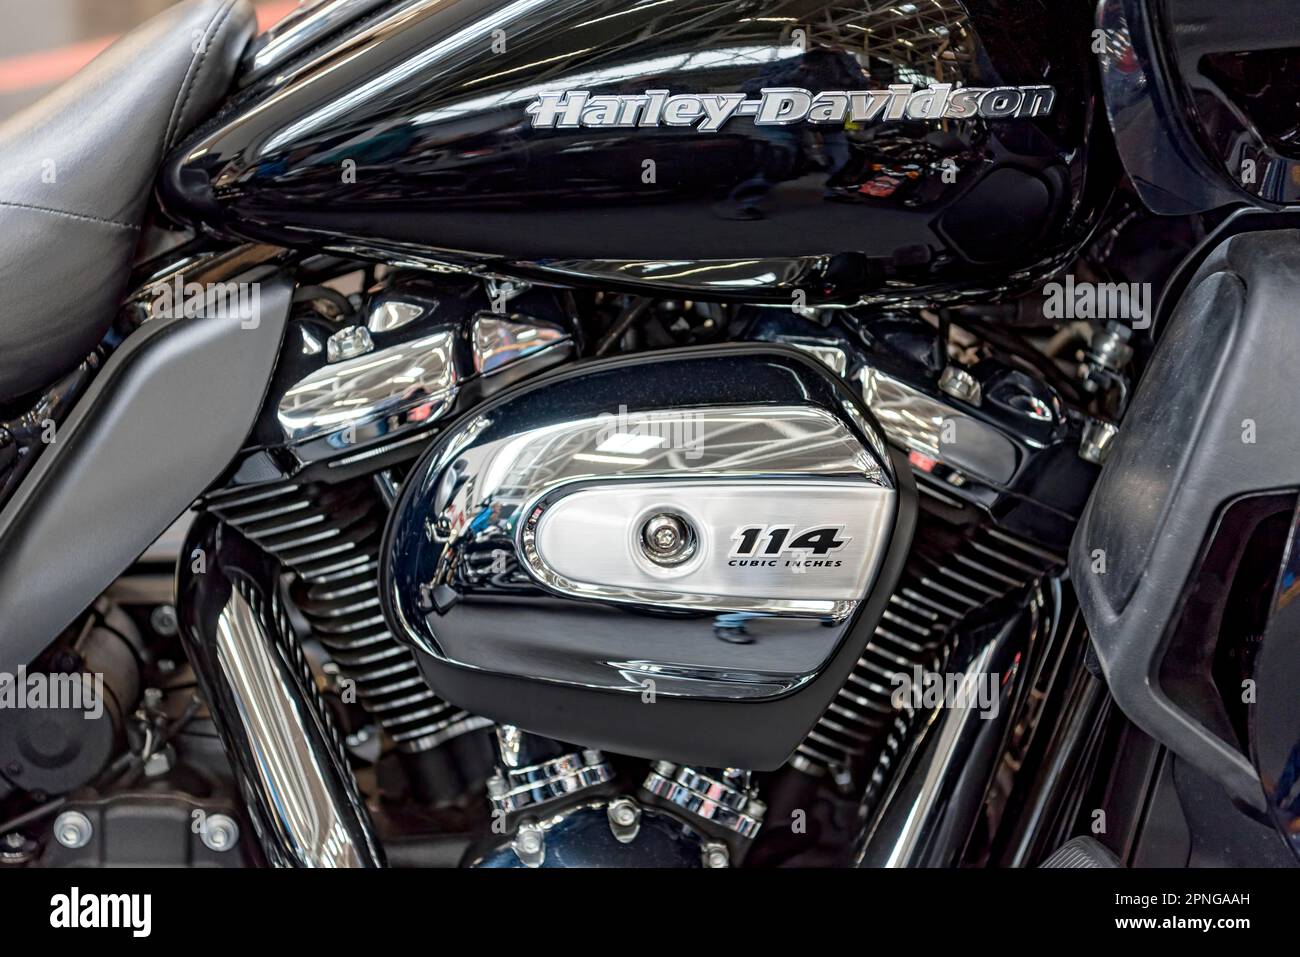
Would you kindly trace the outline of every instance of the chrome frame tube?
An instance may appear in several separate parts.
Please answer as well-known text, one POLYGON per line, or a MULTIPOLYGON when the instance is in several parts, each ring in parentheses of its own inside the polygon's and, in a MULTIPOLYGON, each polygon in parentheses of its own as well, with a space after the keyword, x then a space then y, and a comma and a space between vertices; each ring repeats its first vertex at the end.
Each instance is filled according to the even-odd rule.
POLYGON ((178 611, 184 643, 239 782, 268 863, 282 867, 343 868, 384 866, 384 856, 329 714, 323 706, 277 592, 278 571, 273 560, 210 515, 198 518, 182 551, 177 583, 178 611))

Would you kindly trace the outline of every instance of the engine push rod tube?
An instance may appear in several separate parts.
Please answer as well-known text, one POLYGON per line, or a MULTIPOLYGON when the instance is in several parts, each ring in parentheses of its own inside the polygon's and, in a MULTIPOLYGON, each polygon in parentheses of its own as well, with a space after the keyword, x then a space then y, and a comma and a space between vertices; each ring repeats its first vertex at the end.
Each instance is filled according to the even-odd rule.
POLYGON ((228 755, 241 782, 245 802, 269 865, 281 867, 344 868, 385 866, 384 856, 329 714, 324 708, 276 591, 278 578, 275 562, 233 530, 202 514, 188 535, 178 570, 177 595, 182 638, 228 755))

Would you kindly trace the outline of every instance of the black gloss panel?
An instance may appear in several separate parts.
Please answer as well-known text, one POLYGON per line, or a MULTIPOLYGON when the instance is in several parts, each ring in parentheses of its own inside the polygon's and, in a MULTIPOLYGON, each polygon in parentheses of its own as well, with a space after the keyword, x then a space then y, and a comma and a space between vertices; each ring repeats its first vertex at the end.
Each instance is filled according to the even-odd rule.
POLYGON ((1242 199, 1264 205, 1294 205, 1300 202, 1300 135, 1296 107, 1300 89, 1300 10, 1292 0, 1254 0, 1248 5, 1222 3, 1217 0, 1163 0, 1157 16, 1181 107, 1202 148, 1242 199))
POLYGON ((848 6, 816 0, 624 3, 608 0, 406 2, 248 87, 223 115, 169 160, 161 185, 168 210, 237 236, 412 261, 486 262, 501 273, 765 302, 799 287, 814 301, 911 298, 928 293, 991 295, 1041 280, 1078 250, 1114 183, 1107 132, 1098 122, 1088 4, 989 0, 872 0, 848 6), (1048 115, 983 115, 762 124, 737 114, 715 130, 645 120, 623 127, 537 128, 526 109, 544 93, 740 95, 756 99, 764 89, 921 91, 944 83, 972 88, 1051 87, 1048 115))

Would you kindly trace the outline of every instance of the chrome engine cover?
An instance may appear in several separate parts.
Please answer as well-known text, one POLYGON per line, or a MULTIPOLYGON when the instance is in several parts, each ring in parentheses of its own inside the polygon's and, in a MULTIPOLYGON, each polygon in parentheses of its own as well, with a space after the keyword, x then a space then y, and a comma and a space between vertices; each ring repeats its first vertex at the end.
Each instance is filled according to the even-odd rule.
POLYGON ((633 754, 756 768, 778 765, 796 745, 842 682, 831 679, 841 658, 851 667, 880 612, 870 599, 889 594, 911 534, 910 470, 895 466, 878 426, 856 396, 812 357, 785 347, 743 344, 588 363, 525 385, 467 414, 435 442, 408 475, 388 526, 381 564, 383 601, 394 635, 415 647, 432 687, 464 708, 559 738, 633 754), (789 712, 775 736, 753 734, 752 718, 789 712), (688 728, 687 713, 704 706, 711 726, 688 728))

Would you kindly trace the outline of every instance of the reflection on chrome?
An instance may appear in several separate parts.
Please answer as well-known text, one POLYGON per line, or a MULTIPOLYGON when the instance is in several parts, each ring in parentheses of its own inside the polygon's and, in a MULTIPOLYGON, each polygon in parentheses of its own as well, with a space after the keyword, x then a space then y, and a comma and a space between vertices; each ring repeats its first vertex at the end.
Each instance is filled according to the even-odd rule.
POLYGON ((996 484, 1005 484, 1013 478, 1020 461, 1015 444, 994 427, 899 380, 867 365, 858 374, 864 400, 888 436, 900 446, 933 458, 972 478, 996 484))
POLYGON ((334 756, 329 753, 329 741, 288 672, 285 661, 276 653, 259 615, 237 587, 218 615, 212 640, 221 680, 237 705, 239 726, 236 735, 257 775, 247 783, 259 794, 258 804, 274 834, 274 843, 287 857, 278 863, 296 866, 330 868, 373 866, 377 863, 372 842, 367 836, 368 817, 359 799, 351 795, 334 756))
POLYGON ((530 321, 516 316, 501 316, 488 312, 477 314, 474 320, 471 335, 473 343, 475 371, 487 375, 517 360, 569 338, 567 332, 553 325, 530 321))
POLYGON ((394 299, 386 299, 375 305, 370 312, 365 325, 373 333, 389 332, 401 328, 422 317, 426 311, 426 305, 394 299))
POLYGON ((287 441, 296 445, 327 436, 333 446, 353 445, 388 434, 408 424, 421 424, 437 420, 451 407, 457 392, 458 378, 453 359, 454 332, 444 329, 430 335, 357 358, 335 363, 313 372, 285 393, 278 405, 278 420, 287 441))
MULTIPOLYGON (((895 493, 881 466, 835 416, 814 407, 735 407, 612 414, 547 426, 475 447, 471 431, 445 451, 433 473, 444 476, 433 502, 430 535, 446 545, 442 575, 464 570, 468 554, 486 537, 548 591, 587 599, 695 611, 739 611, 844 620, 874 578, 894 511, 895 493), (817 575, 791 575, 789 567, 738 567, 728 562, 732 531, 776 494, 790 503, 788 519, 796 527, 841 526, 851 518, 853 530, 835 568, 818 568, 817 575), (700 549, 687 563, 671 568, 654 565, 637 545, 636 532, 659 505, 683 512, 700 536, 700 549)), ((440 578, 429 584, 430 596, 452 581, 440 578)))

